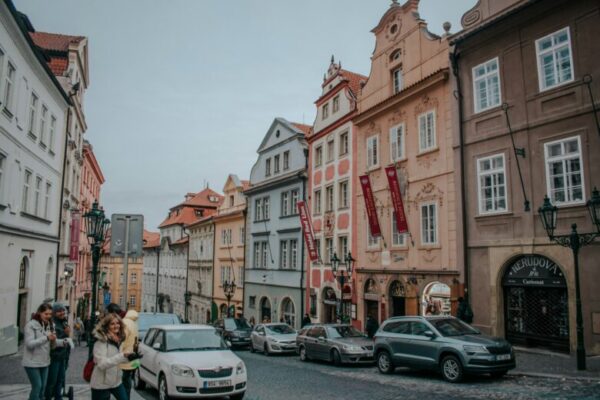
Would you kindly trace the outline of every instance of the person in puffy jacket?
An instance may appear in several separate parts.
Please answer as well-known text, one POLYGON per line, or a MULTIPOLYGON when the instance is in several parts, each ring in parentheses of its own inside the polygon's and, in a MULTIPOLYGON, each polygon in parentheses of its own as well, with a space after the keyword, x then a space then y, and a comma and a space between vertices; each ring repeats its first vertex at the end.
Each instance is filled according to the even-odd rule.
POLYGON ((33 317, 26 325, 24 329, 24 346, 22 364, 26 371, 29 380, 31 384, 31 390, 29 396, 29 400, 43 400, 50 362, 50 356, 51 344, 56 343, 56 336, 51 328, 52 306, 46 303, 39 306, 33 317))
MULTIPOLYGON (((137 311, 133 310, 128 310, 123 320, 122 320, 125 327, 125 339, 121 345, 121 351, 124 353, 134 353, 138 350, 134 347, 139 336, 137 323, 138 315, 137 311)), ((130 395, 134 371, 139 367, 139 361, 135 360, 120 365, 122 372, 122 383, 129 398, 130 395)))
POLYGON ((118 400, 128 400, 129 398, 122 383, 122 375, 119 364, 134 360, 137 356, 132 353, 124 353, 119 349, 125 338, 125 327, 118 315, 109 313, 99 322, 94 331, 94 335, 97 339, 93 348, 93 358, 95 364, 90 381, 92 400, 110 400, 111 393, 118 400))

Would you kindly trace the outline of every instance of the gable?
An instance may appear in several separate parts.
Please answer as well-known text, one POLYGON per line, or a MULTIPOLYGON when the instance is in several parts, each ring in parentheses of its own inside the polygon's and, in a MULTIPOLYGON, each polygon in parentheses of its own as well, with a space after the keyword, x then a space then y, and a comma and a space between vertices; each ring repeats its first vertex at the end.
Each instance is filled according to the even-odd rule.
POLYGON ((260 153, 272 147, 293 137, 299 135, 303 134, 289 122, 282 118, 276 118, 271 125, 259 147, 257 152, 260 153))

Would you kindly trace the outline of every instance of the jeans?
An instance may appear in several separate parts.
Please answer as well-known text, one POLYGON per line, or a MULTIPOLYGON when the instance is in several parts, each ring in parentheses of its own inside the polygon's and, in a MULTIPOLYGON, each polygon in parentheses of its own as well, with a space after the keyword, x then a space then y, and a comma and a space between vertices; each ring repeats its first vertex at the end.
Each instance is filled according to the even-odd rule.
POLYGON ((48 367, 33 368, 31 367, 24 367, 32 387, 29 397, 29 400, 44 400, 44 389, 46 385, 48 373, 48 367))
POLYGON ((123 385, 128 399, 130 396, 131 390, 133 377, 136 370, 132 369, 133 370, 122 370, 122 383, 123 385))
POLYGON ((114 388, 108 389, 91 389, 91 400, 110 400, 111 393, 115 398, 117 400, 130 400, 122 384, 118 385, 120 386, 114 388))
POLYGON ((53 359, 49 367, 48 374, 47 384, 45 390, 45 399, 49 400, 53 398, 59 400, 62 398, 62 392, 63 386, 65 382, 65 375, 67 359, 53 359))

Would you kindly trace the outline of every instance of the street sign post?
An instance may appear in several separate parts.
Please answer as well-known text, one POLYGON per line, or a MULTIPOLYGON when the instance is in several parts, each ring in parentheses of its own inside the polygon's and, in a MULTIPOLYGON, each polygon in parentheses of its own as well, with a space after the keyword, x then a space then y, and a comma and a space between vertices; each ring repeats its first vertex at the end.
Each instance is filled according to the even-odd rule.
POLYGON ((122 291, 123 295, 123 304, 121 304, 126 311, 128 303, 127 299, 128 281, 128 262, 129 257, 141 257, 143 244, 143 215, 135 214, 113 214, 111 220, 111 240, 110 253, 112 257, 123 257, 123 274, 124 278, 122 291))

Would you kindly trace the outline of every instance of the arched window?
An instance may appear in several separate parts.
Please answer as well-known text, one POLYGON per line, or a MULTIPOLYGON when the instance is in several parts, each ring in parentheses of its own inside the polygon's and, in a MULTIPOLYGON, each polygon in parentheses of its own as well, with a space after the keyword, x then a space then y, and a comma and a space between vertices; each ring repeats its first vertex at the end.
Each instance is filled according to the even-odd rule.
POLYGON ((401 56, 401 49, 396 49, 390 56, 390 62, 395 62, 399 60, 401 56))
POLYGON ((27 257, 23 257, 20 265, 19 274, 19 289, 23 289, 26 287, 27 273, 28 265, 28 261, 27 257))
POLYGON ((47 299, 52 298, 53 280, 53 272, 54 266, 52 257, 50 257, 47 264, 45 282, 45 290, 44 295, 46 300, 47 299))
POLYGON ((286 298, 282 301, 281 306, 281 316, 283 317, 284 321, 284 322, 293 327, 295 326, 295 307, 293 302, 290 298, 286 298))

